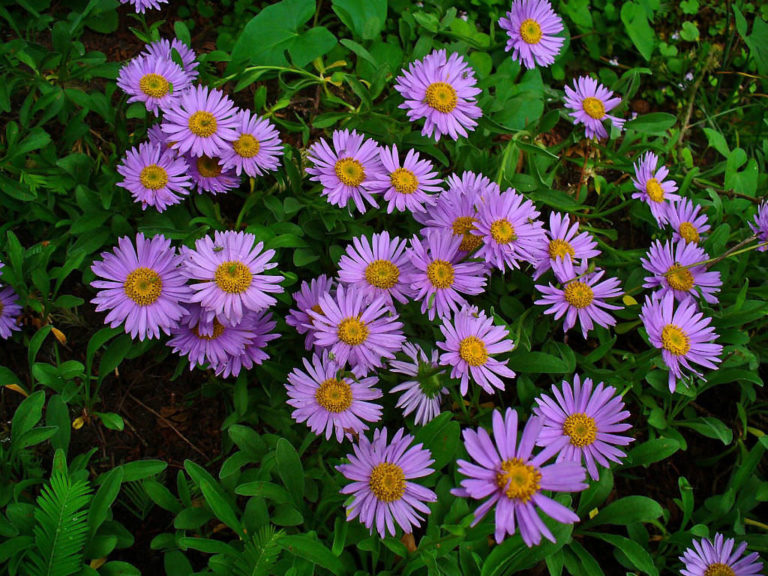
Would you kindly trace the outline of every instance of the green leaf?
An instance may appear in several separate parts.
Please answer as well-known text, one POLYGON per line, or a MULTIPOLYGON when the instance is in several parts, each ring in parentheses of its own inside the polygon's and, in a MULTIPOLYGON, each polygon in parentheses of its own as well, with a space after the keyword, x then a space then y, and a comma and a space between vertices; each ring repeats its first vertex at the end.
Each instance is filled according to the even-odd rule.
POLYGON ((86 366, 88 374, 90 374, 94 357, 97 351, 107 342, 114 337, 122 332, 122 329, 116 328, 104 327, 94 334, 90 339, 88 343, 86 355, 86 366))
POLYGON ((629 121, 626 125, 626 129, 631 129, 644 134, 663 134, 673 126, 677 121, 677 117, 667 113, 658 112, 639 116, 633 120, 629 121))
POLYGON ((124 334, 118 338, 107 347, 99 363, 99 380, 103 380, 108 375, 112 373, 119 365, 131 349, 132 340, 128 334, 124 334))
POLYGON ((139 460, 126 463, 122 465, 124 471, 123 482, 131 482, 145 479, 159 474, 166 469, 168 463, 158 460, 154 460, 148 459, 146 460, 139 460))
POLYGON ((337 575, 341 575, 347 572, 346 565, 325 546, 319 541, 314 533, 310 534, 286 535, 281 538, 278 542, 279 546, 294 555, 305 559, 337 575))
POLYGON ((127 562, 119 561, 110 561, 103 565, 99 570, 99 574, 102 576, 141 576, 141 572, 135 567, 127 562))
POLYGON ((222 488, 217 482, 210 481, 207 479, 202 479, 199 485, 206 502, 218 519, 229 527, 234 531, 242 535, 243 533, 241 524, 233 507, 226 497, 222 488))
POLYGON ((114 468, 101 477, 101 484, 94 496, 87 517, 87 523, 89 527, 88 538, 88 542, 92 541, 99 528, 107 518, 109 510, 117 497, 119 493, 124 474, 123 468, 119 466, 114 468))
POLYGON ((645 496, 633 495, 618 499, 599 511, 597 515, 583 524, 584 527, 601 525, 605 524, 620 525, 627 525, 640 522, 650 522, 660 517, 663 513, 662 507, 654 500, 645 496))
POLYGON ((655 565, 651 556, 648 551, 635 541, 619 535, 589 532, 590 536, 600 539, 614 546, 615 552, 625 555, 633 567, 650 576, 658 576, 659 572, 655 565))
POLYGON ((39 390, 29 396, 19 405, 14 414, 11 425, 11 435, 12 441, 19 438, 25 433, 33 428, 39 422, 42 417, 42 411, 45 400, 45 394, 43 390, 39 390))
POLYGON ((729 428, 720 420, 714 417, 698 417, 695 421, 679 422, 680 425, 690 428, 709 438, 720 440, 725 445, 729 445, 733 439, 733 430, 729 428))
POLYGON ((49 426, 57 427, 57 432, 51 438, 51 446, 55 449, 63 449, 66 453, 71 437, 71 431, 70 416, 68 406, 60 394, 54 394, 48 401, 46 409, 46 424, 49 426))
POLYGON ((623 2, 620 15, 626 31, 635 46, 646 61, 650 60, 655 44, 655 34, 649 23, 644 9, 634 1, 623 2))
POLYGON ((107 429, 121 431, 124 429, 124 422, 123 418, 119 415, 115 413, 109 412, 106 413, 102 412, 94 412, 95 416, 96 416, 100 419, 102 423, 107 429))
POLYGON ((235 493, 244 496, 256 496, 268 499, 278 504, 284 504, 290 502, 291 498, 286 489, 276 484, 265 481, 252 481, 240 485, 235 488, 235 493))
POLYGON ((147 496, 156 504, 160 507, 177 515, 184 507, 178 500, 166 487, 159 482, 153 479, 145 479, 142 484, 147 496))
POLYGON ((512 353, 509 358, 508 367, 516 372, 525 373, 542 373, 544 374, 553 373, 557 374, 569 372, 569 365, 562 359, 547 353, 533 351, 529 352, 520 350, 512 353))
POLYGON ((39 427, 29 430, 17 439, 14 438, 12 446, 14 450, 19 451, 29 447, 37 445, 47 440, 55 435, 58 431, 58 426, 46 426, 44 427, 39 427))
POLYGON ((682 25, 680 35, 683 40, 690 42, 698 42, 700 35, 698 27, 696 23, 689 21, 685 21, 682 25))
POLYGON ((39 329, 30 340, 28 348, 28 359, 30 367, 34 364, 37 355, 45 339, 52 329, 52 325, 48 324, 39 329))
POLYGON ((304 471, 298 453, 290 442, 284 438, 280 438, 277 442, 275 452, 275 457, 278 474, 289 493, 297 504, 303 502, 304 492, 304 471))
POLYGON ((531 568, 549 556, 553 555, 570 541, 573 525, 569 524, 562 524, 554 521, 547 517, 545 522, 555 538, 555 544, 547 539, 542 539, 542 543, 534 547, 527 547, 519 534, 508 538, 499 545, 494 547, 483 563, 482 576, 504 576, 518 573, 522 573, 531 568))
POLYGON ((368 40, 376 38, 380 33, 385 25, 387 12, 387 0, 366 0, 362 2, 358 0, 332 0, 332 6, 333 10, 345 26, 351 30, 356 37, 368 40))
POLYGON ((676 439, 664 437, 647 441, 633 448, 629 453, 629 461, 634 467, 639 465, 646 466, 669 457, 680 449, 680 444, 676 439))
POLYGON ((421 443, 432 451, 432 456, 435 462, 432 466, 434 470, 439 470, 454 458, 458 446, 460 434, 460 426, 458 422, 452 420, 452 414, 449 412, 444 412, 423 426, 418 428, 415 434, 415 443, 421 443))

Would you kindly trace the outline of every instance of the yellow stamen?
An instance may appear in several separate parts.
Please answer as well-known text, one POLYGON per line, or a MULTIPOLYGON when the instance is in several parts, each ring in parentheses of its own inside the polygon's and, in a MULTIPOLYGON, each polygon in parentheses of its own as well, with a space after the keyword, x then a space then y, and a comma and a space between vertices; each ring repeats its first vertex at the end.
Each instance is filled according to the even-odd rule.
POLYGON ((169 93, 170 85, 168 81, 161 75, 154 73, 150 73, 145 75, 140 79, 139 84, 140 90, 146 95, 152 98, 161 98, 169 93))
POLYGON ((542 475, 534 466, 525 464, 522 459, 517 458, 502 461, 501 467, 502 471, 497 474, 497 484, 500 488, 505 489, 505 493, 509 499, 516 499, 523 503, 528 502, 540 489, 540 482, 542 475))
POLYGON ((396 265, 390 261, 386 260, 376 260, 367 266, 365 272, 366 281, 372 286, 383 289, 389 289, 396 285, 399 279, 400 272, 396 265))
POLYGON ((506 244, 517 238, 516 237, 514 227, 505 219, 495 220, 491 225, 490 230, 491 236, 497 244, 506 244))
POLYGON ((139 267, 130 272, 127 276, 123 286, 125 295, 139 306, 148 306, 157 301, 161 294, 162 290, 162 280, 157 272, 147 267, 139 267))
POLYGON ((679 233, 682 238, 688 243, 693 243, 698 244, 700 240, 700 236, 699 233, 693 224, 689 222, 682 222, 679 227, 679 233))
POLYGON ((390 180, 392 185, 396 191, 402 194, 413 194, 418 188, 419 183, 415 174, 411 171, 404 168, 397 168, 390 176, 390 180))
POLYGON ((602 101, 594 97, 586 97, 582 103, 582 107, 585 113, 593 119, 600 120, 605 116, 605 107, 602 101))
POLYGON ((646 191, 651 200, 655 202, 664 202, 664 190, 659 182, 656 178, 652 178, 647 181, 646 186, 646 191))
POLYGON ((662 330, 661 341, 662 339, 662 347, 674 355, 679 356, 684 356, 690 349, 690 345, 689 338, 681 328, 673 324, 666 324, 662 330))
POLYGON ((334 168, 336 175, 343 184, 354 187, 359 186, 365 179, 366 175, 365 170, 360 162, 352 158, 343 158, 336 161, 334 168))
POLYGON ((428 265, 427 270, 428 279, 435 288, 442 289, 449 288, 453 285, 454 279, 454 268, 451 263, 443 260, 436 260, 428 265))
POLYGON ((534 19, 527 19, 520 25, 520 34, 524 42, 528 44, 535 44, 539 43, 542 37, 542 31, 540 25, 534 19))
POLYGON ((329 412, 338 413, 348 410, 352 403, 353 399, 351 386, 344 380, 339 380, 335 378, 331 378, 323 381, 317 390, 315 396, 317 403, 329 412))
POLYGON ((356 317, 349 317, 340 322, 337 333, 339 340, 351 346, 356 346, 362 344, 367 340, 369 333, 369 329, 362 320, 356 317))
POLYGON ((401 499, 405 491, 406 485, 404 472, 402 468, 394 463, 384 462, 375 466, 371 472, 369 480, 369 487, 371 491, 378 500, 382 502, 393 502, 401 499))
POLYGON ((567 302, 572 306, 578 309, 582 309, 585 308, 591 304, 594 298, 594 293, 590 286, 585 283, 577 281, 572 281, 565 286, 564 291, 564 296, 567 302))
POLYGON ((217 121, 215 117, 212 113, 205 111, 197 111, 191 115, 188 121, 188 125, 189 129, 194 135, 205 138, 212 136, 217 130, 217 121))
POLYGON ((167 171, 162 167, 156 164, 150 164, 142 169, 139 176, 140 183, 144 188, 152 190, 158 190, 164 188, 167 184, 169 179, 167 171))
POLYGON ((244 292, 251 286, 253 277, 249 268, 241 262, 237 261, 230 261, 222 263, 218 266, 215 272, 214 279, 217 286, 226 293, 231 294, 240 294, 244 292))
POLYGON ((221 175, 222 171, 222 168, 217 158, 213 158, 206 156, 201 156, 196 159, 196 168, 201 177, 206 178, 215 178, 221 175))
POLYGON ((450 84, 443 82, 437 82, 430 84, 427 88, 425 98, 426 104, 435 110, 444 113, 449 113, 455 109, 457 105, 457 92, 450 84))
POLYGON ((570 437, 570 443, 575 446, 580 447, 591 445, 596 439, 598 430, 595 420, 591 417, 583 413, 575 413, 568 416, 565 421, 563 427, 563 432, 570 437))
POLYGON ((555 239, 550 241, 548 249, 550 259, 564 258, 567 255, 574 259, 575 255, 575 251, 569 242, 561 239, 555 239))
POLYGON ((678 290, 687 292, 691 290, 695 283, 694 277, 690 270, 681 266, 678 264, 673 264, 665 274, 669 286, 675 290, 678 290))
POLYGON ((459 348, 459 355, 465 362, 471 366, 482 366, 487 362, 488 358, 487 350, 484 342, 475 336, 470 336, 461 340, 459 348))
POLYGON ((241 158, 251 158, 257 155, 260 149, 260 142, 255 137, 250 134, 244 133, 238 139, 233 142, 233 149, 241 158))
POLYGON ((213 325, 213 331, 211 335, 200 334, 199 329, 199 324, 194 327, 193 330, 194 334, 200 339, 205 340, 214 340, 218 338, 224 332, 225 328, 218 320, 217 318, 214 318, 213 325))
POLYGON ((704 573, 704 576, 736 576, 735 571, 729 566, 725 564, 721 563, 714 563, 709 565, 708 565, 704 573))
POLYGON ((469 216, 458 217, 453 223, 452 226, 453 235, 462 235, 463 237, 459 249, 465 252, 471 252, 482 246, 482 237, 471 234, 471 231, 476 229, 474 225, 477 221, 477 219, 469 216))

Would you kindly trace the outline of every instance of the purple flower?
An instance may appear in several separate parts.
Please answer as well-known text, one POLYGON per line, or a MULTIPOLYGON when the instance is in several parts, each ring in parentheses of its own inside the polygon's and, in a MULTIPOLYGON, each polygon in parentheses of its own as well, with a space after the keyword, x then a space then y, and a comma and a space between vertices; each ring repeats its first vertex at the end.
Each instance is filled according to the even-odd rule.
POLYGON ((130 4, 134 6, 136 13, 144 13, 146 9, 161 9, 160 3, 167 3, 169 0, 119 0, 123 4, 130 4))
POLYGON ((406 375, 414 378, 391 388, 390 393, 402 392, 395 407, 402 408, 404 417, 415 411, 415 425, 425 425, 440 413, 441 400, 450 392, 442 383, 446 370, 438 365, 438 351, 434 349, 429 357, 418 345, 407 343, 403 347, 403 353, 409 357, 409 361, 390 360, 388 363, 389 371, 406 375))
POLYGON ((136 237, 136 247, 127 236, 118 239, 118 246, 111 252, 101 252, 101 261, 94 262, 91 268, 95 275, 104 279, 91 281, 91 286, 100 290, 92 302, 97 305, 96 312, 109 311, 104 322, 114 328, 124 323, 126 333, 139 340, 159 338, 161 328, 167 335, 176 327, 183 316, 187 313, 182 304, 189 300, 191 292, 179 270, 180 259, 169 240, 160 235, 147 240, 140 232, 136 237))
POLYGON ((187 195, 191 186, 188 170, 188 166, 184 159, 162 144, 141 143, 138 148, 133 148, 127 152, 123 162, 117 166, 117 172, 123 176, 123 180, 117 184, 129 191, 136 202, 141 202, 142 209, 146 210, 147 206, 153 206, 158 212, 162 212, 169 206, 177 204, 181 201, 181 196, 187 195))
POLYGON ((587 138, 596 137, 600 139, 609 137, 604 125, 602 120, 609 119, 615 128, 622 130, 625 120, 606 114, 622 102, 620 97, 613 97, 613 92, 586 75, 575 80, 574 87, 565 86, 565 101, 566 107, 574 111, 569 113, 574 119, 576 125, 583 124, 585 128, 585 134, 587 138))
POLYGON ((197 157, 189 155, 185 157, 189 165, 189 174, 196 186, 198 193, 209 192, 215 195, 219 193, 226 193, 240 185, 240 178, 236 176, 234 168, 230 167, 225 170, 222 164, 222 160, 217 157, 211 157, 204 155, 197 157))
POLYGON ((653 152, 646 152, 634 166, 635 172, 633 183, 637 191, 632 194, 632 198, 639 199, 648 204, 660 227, 666 222, 669 206, 669 201, 682 199, 677 193, 677 184, 671 180, 665 180, 669 172, 665 166, 657 167, 659 159, 653 152))
POLYGON ((173 53, 174 49, 178 53, 181 60, 181 66, 190 79, 193 80, 198 76, 196 56, 195 52, 185 44, 175 37, 170 42, 168 39, 162 38, 159 40, 151 43, 145 46, 144 54, 167 60, 173 60, 173 53))
POLYGON ((246 310, 259 311, 275 304, 277 300, 267 293, 280 293, 284 290, 279 283, 283 280, 283 276, 262 274, 278 265, 271 260, 275 254, 274 250, 263 251, 263 242, 254 245, 255 239, 253 234, 232 231, 222 232, 216 231, 213 239, 209 236, 196 240, 195 249, 184 249, 184 272, 188 278, 199 281, 191 285, 194 294, 190 298, 190 302, 199 302, 207 312, 207 320, 217 315, 233 326, 239 324, 246 310))
POLYGON ((564 38, 555 36, 564 30, 561 18, 553 11, 549 0, 515 0, 509 12, 499 20, 499 26, 506 31, 509 37, 504 51, 513 51, 512 58, 530 70, 538 66, 548 66, 552 64, 560 51, 564 42, 564 38))
POLYGON ((698 245, 681 239, 674 246, 668 241, 662 244, 660 240, 655 241, 651 246, 645 258, 641 258, 643 268, 654 275, 645 277, 644 288, 661 288, 656 294, 660 297, 668 292, 672 292, 678 301, 694 301, 700 295, 710 304, 717 303, 718 299, 715 295, 720 289, 722 282, 718 271, 708 271, 704 265, 690 266, 710 259, 707 253, 698 245))
POLYGON ((216 157, 225 151, 229 143, 237 138, 237 110, 233 102, 219 90, 210 90, 204 86, 196 86, 182 93, 177 101, 164 115, 162 129, 174 143, 174 148, 180 153, 189 153, 193 156, 203 156, 216 157))
POLYGON ((370 184, 371 190, 377 193, 383 193, 384 200, 388 202, 387 213, 391 213, 395 210, 400 211, 425 212, 425 205, 430 206, 436 202, 436 197, 428 193, 433 192, 439 192, 441 181, 431 162, 427 160, 420 160, 418 152, 412 149, 407 152, 405 159, 401 164, 396 144, 390 148, 382 147, 380 151, 380 158, 383 169, 374 176, 370 184))
POLYGON ((158 116, 160 110, 166 110, 178 101, 180 96, 190 85, 189 77, 178 64, 168 59, 159 58, 147 55, 142 55, 132 60, 120 69, 116 83, 129 97, 127 102, 143 102, 148 110, 158 116))
MULTIPOLYGON (((12 332, 20 330, 20 328, 17 324, 17 319, 22 310, 21 306, 17 303, 18 297, 12 288, 6 287, 0 290, 0 338, 5 339, 10 338, 12 332)), ((3 263, 0 263, 1 268, 3 263)))
POLYGON ((319 304, 321 297, 327 294, 333 295, 334 280, 323 274, 309 282, 303 281, 299 290, 292 295, 297 307, 290 310, 285 320, 287 324, 294 327, 299 334, 306 334, 305 341, 305 347, 308 351, 316 344, 314 322, 307 312, 311 309, 320 314, 324 314, 319 304))
MULTIPOLYGON (((763 202, 758 206, 758 211, 754 218, 754 224, 750 223, 750 227, 755 235, 757 235, 760 243, 768 242, 768 203, 763 202)), ((760 246, 757 251, 764 251, 768 250, 768 246, 760 246)))
POLYGON ((482 116, 482 110, 476 105, 476 97, 481 91, 476 85, 474 71, 458 53, 452 53, 448 58, 444 49, 434 51, 419 61, 412 62, 407 71, 403 68, 401 76, 397 77, 395 88, 406 100, 399 107, 407 110, 409 120, 425 119, 422 135, 433 138, 437 141, 445 134, 456 140, 460 136, 467 137, 467 130, 473 130, 478 123, 474 120, 482 116))
POLYGON ((507 534, 513 535, 518 527, 526 546, 539 545, 543 536, 555 543, 555 538, 540 518, 537 508, 559 523, 571 524, 579 520, 578 516, 570 509, 543 494, 542 490, 557 492, 575 492, 587 489, 585 469, 577 462, 565 461, 544 465, 557 452, 550 447, 533 456, 534 445, 542 427, 541 419, 532 416, 526 424, 518 445, 518 416, 516 411, 508 408, 503 418, 500 411, 494 410, 492 420, 495 445, 486 431, 481 428, 476 432, 465 428, 463 435, 466 450, 476 463, 458 459, 459 472, 468 478, 461 481, 461 487, 452 491, 453 495, 481 500, 489 497, 476 511, 472 525, 476 525, 495 504, 495 541, 500 544, 507 534))
POLYGON ((280 158, 283 154, 283 147, 276 129, 268 120, 252 114, 247 110, 241 110, 237 116, 238 124, 236 128, 237 138, 222 153, 222 163, 224 168, 233 168, 239 177, 243 171, 251 177, 257 177, 267 172, 277 170, 280 164, 280 158))
POLYGON ((370 240, 364 236, 354 238, 352 245, 347 246, 346 254, 341 256, 338 275, 339 281, 345 284, 354 286, 370 299, 381 296, 389 306, 393 306, 393 298, 403 304, 407 303, 412 291, 410 286, 413 270, 409 256, 406 251, 407 241, 395 237, 391 239, 387 231, 374 235, 370 240))
POLYGON ((307 173, 311 175, 311 180, 320 182, 323 188, 322 193, 330 204, 344 208, 351 198, 359 212, 366 213, 365 201, 378 208, 377 203, 373 196, 374 192, 371 183, 381 169, 378 144, 371 139, 367 139, 356 131, 336 130, 332 134, 333 149, 323 138, 309 147, 308 158, 315 165, 306 169, 307 173))
POLYGON ((571 227, 569 215, 556 212, 551 212, 549 222, 549 230, 545 230, 547 238, 541 238, 532 251, 536 264, 534 279, 537 279, 552 267, 552 262, 559 259, 570 259, 575 262, 580 262, 597 256, 601 253, 597 248, 597 244, 591 235, 587 232, 579 233, 579 223, 575 221, 571 227))
POLYGON ((589 475, 594 481, 599 479, 598 465, 606 468, 610 467, 609 460, 618 463, 627 455, 615 446, 626 446, 635 439, 619 434, 630 429, 631 425, 623 421, 631 415, 624 408, 624 404, 616 389, 600 382, 594 389, 592 379, 585 378, 582 386, 579 376, 575 373, 572 386, 565 380, 562 384, 562 389, 552 386, 552 397, 542 394, 536 399, 537 405, 533 409, 534 414, 541 418, 543 426, 536 441, 537 445, 558 450, 557 461, 585 462, 589 475))
POLYGON ((684 576, 761 576, 763 565, 756 551, 742 557, 747 547, 747 542, 741 542, 734 551, 735 542, 733 538, 724 539, 723 535, 715 532, 714 541, 704 538, 692 541, 693 548, 687 548, 679 560, 685 564, 684 568, 680 573, 684 576))
POLYGON ((664 204, 665 211, 663 219, 674 229, 673 240, 676 241, 682 239, 689 243, 700 244, 704 239, 704 233, 710 230, 706 215, 700 212, 702 208, 685 197, 677 201, 673 201, 664 204))
POLYGON ((717 369, 715 364, 721 362, 722 345, 712 343, 717 337, 710 319, 699 312, 694 301, 680 302, 675 309, 673 293, 668 293, 662 297, 646 297, 640 316, 652 345, 662 351, 662 357, 669 370, 669 390, 674 393, 677 379, 683 378, 683 367, 703 379, 702 374, 690 364, 695 364, 712 369, 717 369))
POLYGON ((316 344, 323 347, 328 347, 335 360, 342 366, 349 362, 355 376, 365 376, 373 369, 382 366, 382 358, 393 358, 396 351, 400 349, 405 339, 402 333, 403 324, 399 322, 397 314, 391 313, 383 297, 379 297, 369 302, 364 293, 353 286, 345 287, 339 284, 334 297, 329 294, 321 296, 319 302, 322 312, 318 313, 312 309, 307 311, 314 323, 316 344))
POLYGON ((401 428, 394 435, 391 443, 387 445, 387 428, 374 430, 372 443, 362 434, 358 444, 353 446, 353 453, 347 456, 350 463, 338 465, 336 469, 351 482, 342 488, 341 493, 354 495, 352 502, 346 506, 348 522, 357 518, 373 533, 374 527, 382 538, 389 534, 394 536, 396 532, 395 522, 407 533, 411 533, 413 526, 419 527, 423 515, 431 513, 425 502, 437 502, 437 494, 411 480, 427 476, 434 471, 429 467, 434 461, 429 450, 421 444, 412 445, 414 438, 401 428))
POLYGON ((414 299, 422 303, 421 310, 422 314, 427 313, 430 320, 434 319, 436 314, 442 318, 457 310, 467 302, 461 294, 475 295, 483 292, 486 283, 484 264, 477 262, 459 262, 461 256, 459 252, 461 238, 438 232, 428 234, 424 245, 418 237, 414 236, 411 241, 410 258, 414 269, 411 287, 414 292, 414 299))
POLYGON ((270 341, 280 338, 280 334, 272 332, 276 327, 276 323, 272 318, 271 313, 267 311, 255 312, 247 311, 238 328, 247 331, 248 340, 242 353, 236 356, 229 356, 225 362, 218 364, 215 368, 216 375, 226 378, 230 376, 238 376, 242 368, 249 370, 255 365, 260 365, 270 357, 265 350, 266 346, 270 341))
POLYGON ((380 405, 371 401, 382 397, 382 392, 375 386, 379 379, 374 376, 358 379, 343 371, 343 366, 330 359, 326 350, 321 357, 313 353, 311 363, 305 358, 303 362, 305 370, 295 368, 288 376, 287 393, 289 397, 287 403, 296 409, 292 412, 293 419, 300 423, 305 422, 316 435, 325 435, 326 441, 334 434, 337 441, 342 442, 345 436, 351 439, 369 428, 365 422, 377 422, 381 419, 382 409, 380 405))

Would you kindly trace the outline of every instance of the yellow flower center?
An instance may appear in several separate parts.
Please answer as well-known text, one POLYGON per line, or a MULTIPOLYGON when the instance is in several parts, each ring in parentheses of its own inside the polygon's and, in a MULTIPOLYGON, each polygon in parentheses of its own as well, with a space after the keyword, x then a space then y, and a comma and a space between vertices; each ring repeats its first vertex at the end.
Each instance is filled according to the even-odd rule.
POLYGON ((698 244, 700 240, 700 236, 699 233, 693 224, 689 222, 682 222, 679 227, 679 233, 682 238, 688 243, 693 243, 698 244))
POLYGON ((605 114, 605 107, 602 101, 594 97, 586 97, 582 103, 582 107, 585 113, 592 118, 598 120, 602 119, 605 114))
POLYGON ((361 163, 352 158, 344 158, 338 160, 335 164, 335 172, 340 181, 344 184, 349 186, 356 187, 360 185, 365 179, 366 175, 365 170, 361 163))
POLYGON ((595 420, 583 413, 575 413, 568 416, 565 421, 563 427, 563 432, 570 437, 570 443, 575 446, 580 447, 591 445, 596 439, 598 430, 595 420))
POLYGON ((663 327, 661 339, 663 348, 676 356, 682 356, 688 353, 690 346, 689 338, 681 328, 673 324, 668 324, 663 327))
POLYGON ((669 286, 675 290, 685 291, 686 292, 691 290, 695 283, 694 277, 690 270, 681 266, 678 264, 673 264, 665 274, 669 286))
POLYGON ((246 158, 251 158, 257 155, 260 149, 260 142, 255 137, 250 134, 243 133, 238 139, 233 142, 234 151, 241 157, 246 158))
POLYGON ((440 289, 450 288, 453 284, 454 280, 454 268, 452 264, 443 260, 435 260, 427 266, 427 273, 428 279, 435 288, 440 289))
POLYGON ((168 81, 161 75, 154 73, 150 73, 145 75, 140 79, 139 84, 140 90, 146 95, 152 98, 161 98, 169 93, 170 85, 168 81))
POLYGON ((714 563, 709 565, 708 565, 704 573, 704 576, 736 576, 735 571, 729 566, 725 564, 721 563, 714 563))
POLYGON ((450 84, 443 82, 436 82, 431 84, 427 87, 425 99, 426 104, 437 111, 445 113, 449 113, 455 109, 457 104, 457 92, 450 84))
POLYGON ((542 475, 534 466, 525 464, 522 459, 517 458, 502 461, 501 467, 502 471, 497 474, 497 485, 505 490, 507 497, 511 499, 517 499, 524 503, 531 499, 540 489, 539 483, 541 479, 542 475))
POLYGON ((464 216, 456 219, 453 223, 452 227, 453 235, 462 235, 463 237, 459 248, 463 251, 467 252, 471 252, 482 246, 482 237, 471 234, 471 230, 476 229, 474 225, 477 219, 469 216, 464 216))
POLYGON ((205 138, 209 137, 215 133, 217 129, 217 121, 215 117, 212 113, 205 111, 196 111, 189 117, 188 124, 189 129, 194 135, 205 138))
POLYGON ((351 406, 353 398, 351 386, 345 381, 331 378, 323 381, 317 390, 315 396, 317 403, 329 412, 336 413, 344 412, 351 406))
POLYGON ((516 238, 515 232, 513 226, 505 219, 501 219, 493 222, 490 228, 491 235, 494 241, 499 244, 507 244, 516 238))
POLYGON ((367 339, 370 331, 363 321, 356 317, 349 317, 340 322, 337 333, 339 339, 343 342, 351 346, 356 346, 364 343, 367 339))
POLYGON ((575 255, 575 251, 569 242, 561 239, 555 239, 550 241, 548 249, 550 259, 564 258, 567 255, 574 259, 575 255))
POLYGON ((488 354, 484 342, 475 336, 470 336, 461 340, 459 348, 459 355, 465 362, 471 366, 482 366, 488 361, 488 354))
POLYGON ((656 178, 652 178, 647 181, 646 186, 646 191, 651 200, 655 202, 663 202, 664 198, 664 191, 659 182, 656 178))
POLYGON ((390 180, 392 185, 396 191, 402 194, 412 194, 417 190, 419 183, 415 174, 411 171, 404 168, 397 168, 390 176, 390 180))
POLYGON ((585 283, 577 281, 572 281, 566 285, 564 292, 564 296, 567 302, 572 306, 579 309, 585 308, 591 304, 594 298, 594 293, 590 286, 585 283))
POLYGON ((391 288, 397 284, 399 278, 400 272, 397 266, 390 261, 386 260, 376 260, 367 266, 365 272, 366 281, 371 285, 378 288, 385 289, 391 288))
POLYGON ((520 30, 520 34, 524 42, 528 44, 538 44, 542 37, 542 31, 540 25, 534 19, 526 19, 521 25, 520 30))
POLYGON ((252 280, 252 273, 246 265, 238 261, 228 261, 219 265, 216 270, 214 277, 216 285, 224 292, 230 294, 239 294, 244 292, 251 286, 252 280))
POLYGON ((140 173, 139 179, 142 186, 147 189, 154 190, 158 190, 164 188, 169 180, 168 175, 166 170, 160 166, 155 164, 151 164, 143 168, 140 173))
POLYGON ((401 467, 393 463, 383 462, 375 466, 371 472, 369 480, 369 488, 379 501, 387 503, 396 501, 401 499, 405 491, 406 486, 404 470, 401 467))
POLYGON ((157 272, 149 268, 144 267, 140 267, 135 269, 128 274, 124 283, 124 292, 128 298, 140 306, 147 306, 153 304, 160 297, 162 290, 162 280, 157 272))
POLYGON ((205 340, 214 340, 218 338, 224 332, 225 328, 218 320, 217 318, 214 318, 213 325, 213 331, 211 335, 200 334, 199 329, 199 324, 194 327, 193 330, 194 334, 200 339, 205 340))
POLYGON ((201 177, 206 178, 215 178, 221 175, 222 171, 222 168, 217 158, 213 158, 206 156, 201 156, 196 159, 196 167, 201 177))

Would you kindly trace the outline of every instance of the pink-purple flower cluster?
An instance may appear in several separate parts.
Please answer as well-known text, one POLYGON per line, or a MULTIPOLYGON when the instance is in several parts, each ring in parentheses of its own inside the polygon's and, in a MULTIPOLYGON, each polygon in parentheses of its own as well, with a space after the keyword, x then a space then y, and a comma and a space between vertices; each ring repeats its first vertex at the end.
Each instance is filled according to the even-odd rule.
MULTIPOLYGON (((10 287, 4 287, 0 282, 0 338, 7 339, 11 336, 12 332, 21 330, 17 323, 17 319, 21 312, 21 306, 17 303, 18 297, 14 290, 10 287)), ((2 269, 5 265, 0 260, 0 276, 2 276, 2 269)))

